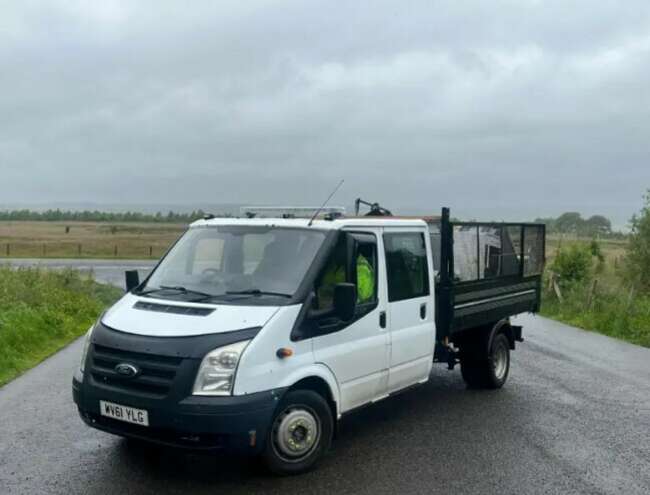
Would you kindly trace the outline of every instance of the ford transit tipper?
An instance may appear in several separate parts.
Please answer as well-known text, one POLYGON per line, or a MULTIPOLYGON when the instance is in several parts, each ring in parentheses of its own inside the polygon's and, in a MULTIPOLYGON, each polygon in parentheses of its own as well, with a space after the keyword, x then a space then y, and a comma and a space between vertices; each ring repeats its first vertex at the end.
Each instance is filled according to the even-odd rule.
POLYGON ((110 433, 172 446, 206 450, 233 449, 261 456, 270 469, 278 473, 299 473, 311 468, 328 449, 342 415, 429 380, 433 362, 445 363, 451 370, 458 364, 469 387, 500 388, 509 376, 510 352, 522 338, 522 329, 510 323, 510 315, 538 311, 544 258, 544 226, 535 224, 452 222, 446 208, 441 216, 421 219, 388 216, 389 212, 374 205, 370 216, 346 218, 334 212, 317 218, 208 218, 193 223, 141 284, 136 273, 127 273, 127 294, 99 318, 85 337, 81 362, 73 380, 73 395, 82 419, 90 426, 110 433))

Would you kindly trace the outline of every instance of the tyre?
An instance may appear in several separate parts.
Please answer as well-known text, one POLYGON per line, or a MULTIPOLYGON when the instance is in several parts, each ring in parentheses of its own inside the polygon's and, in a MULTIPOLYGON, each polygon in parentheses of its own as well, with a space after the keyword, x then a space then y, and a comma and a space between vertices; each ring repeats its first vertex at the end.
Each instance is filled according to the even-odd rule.
POLYGON ((486 388, 485 371, 485 366, 478 361, 470 361, 468 358, 461 360, 461 374, 463 379, 469 388, 477 389, 486 388))
POLYGON ((497 389, 502 387, 505 383, 509 374, 510 360, 510 342, 505 334, 499 332, 493 339, 488 358, 487 383, 487 388, 497 389))
POLYGON ((289 391, 279 405, 273 419, 262 456, 265 464, 272 473, 283 475, 299 474, 312 469, 328 450, 331 444, 334 426, 331 409, 325 399, 318 393, 308 390, 289 391))
POLYGON ((487 354, 481 350, 482 346, 477 346, 471 349, 466 349, 461 356, 461 373, 464 380, 470 388, 482 388, 497 389, 502 387, 505 383, 509 374, 510 360, 510 342, 504 333, 498 333, 493 339, 487 354))

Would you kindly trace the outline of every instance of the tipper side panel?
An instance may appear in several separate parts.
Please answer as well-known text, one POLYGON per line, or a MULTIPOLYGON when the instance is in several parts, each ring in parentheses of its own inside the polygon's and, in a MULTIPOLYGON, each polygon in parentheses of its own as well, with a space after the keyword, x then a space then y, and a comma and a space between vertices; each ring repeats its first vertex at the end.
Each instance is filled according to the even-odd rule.
POLYGON ((537 312, 540 308, 542 280, 545 256, 545 228, 544 224, 524 223, 459 222, 450 220, 449 210, 444 207, 441 220, 428 222, 436 277, 436 319, 438 340, 453 337, 454 333, 473 328, 524 312, 537 312))

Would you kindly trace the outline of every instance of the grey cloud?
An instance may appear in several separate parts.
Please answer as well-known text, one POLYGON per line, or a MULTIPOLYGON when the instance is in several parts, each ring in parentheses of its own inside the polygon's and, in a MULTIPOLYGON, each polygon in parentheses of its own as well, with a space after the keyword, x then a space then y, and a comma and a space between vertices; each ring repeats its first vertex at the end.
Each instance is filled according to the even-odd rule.
POLYGON ((400 210, 423 211, 447 204, 469 217, 527 218, 573 210, 610 215, 620 226, 638 208, 643 190, 650 186, 648 135, 650 131, 650 9, 646 2, 510 1, 496 2, 138 2, 27 2, 4 6, 0 27, 0 202, 77 201, 210 204, 221 202, 314 203, 343 177, 342 203, 358 195, 380 199, 400 210))

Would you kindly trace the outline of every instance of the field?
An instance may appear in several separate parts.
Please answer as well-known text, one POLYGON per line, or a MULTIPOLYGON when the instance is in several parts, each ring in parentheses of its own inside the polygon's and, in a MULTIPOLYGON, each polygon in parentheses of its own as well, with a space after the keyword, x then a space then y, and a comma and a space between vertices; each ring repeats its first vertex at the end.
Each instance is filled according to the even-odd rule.
POLYGON ((0 386, 38 363, 84 333, 99 315, 104 308, 116 300, 123 292, 118 289, 98 284, 74 271, 45 271, 37 269, 23 269, 15 270, 5 267, 0 267, 0 386))
POLYGON ((0 258, 110 258, 133 259, 156 259, 162 256, 166 250, 186 228, 180 224, 138 223, 47 222, 33 221, 12 221, 0 223, 0 258))

